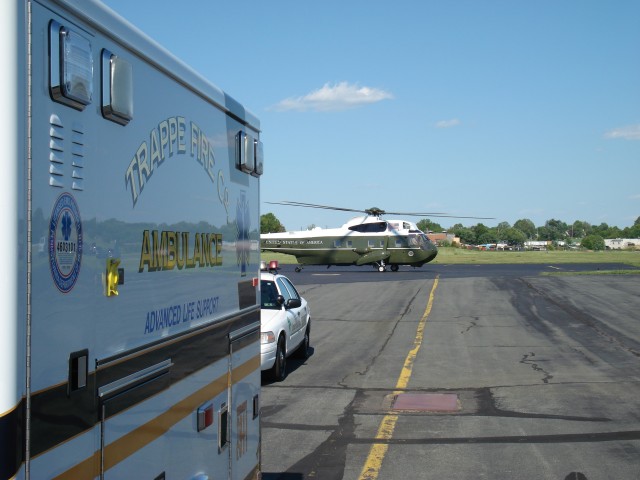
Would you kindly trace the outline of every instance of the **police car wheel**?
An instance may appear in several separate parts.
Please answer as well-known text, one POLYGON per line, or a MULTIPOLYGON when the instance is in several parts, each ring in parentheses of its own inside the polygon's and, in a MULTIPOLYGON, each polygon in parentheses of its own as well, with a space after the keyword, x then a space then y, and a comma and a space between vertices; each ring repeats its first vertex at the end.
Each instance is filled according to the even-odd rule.
POLYGON ((295 353, 295 357, 302 359, 308 359, 310 356, 310 324, 308 324, 306 329, 304 338, 295 353))
POLYGON ((277 346, 275 362, 272 368, 272 376, 277 382, 283 381, 286 377, 286 355, 285 342, 284 337, 280 336, 277 346))

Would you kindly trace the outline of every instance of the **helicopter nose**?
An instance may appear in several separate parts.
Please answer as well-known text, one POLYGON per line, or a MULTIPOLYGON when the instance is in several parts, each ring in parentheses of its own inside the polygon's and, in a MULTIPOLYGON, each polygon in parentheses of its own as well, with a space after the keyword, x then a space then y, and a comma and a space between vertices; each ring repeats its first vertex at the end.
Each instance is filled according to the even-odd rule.
POLYGON ((427 259, 426 257, 427 262, 431 261, 432 260, 436 257, 438 252, 437 249, 438 248, 433 247, 428 249, 427 248, 426 255, 427 259))
POLYGON ((427 245, 422 246, 425 252, 426 261, 428 262, 433 260, 437 255, 438 254, 438 250, 435 244, 431 243, 427 245))

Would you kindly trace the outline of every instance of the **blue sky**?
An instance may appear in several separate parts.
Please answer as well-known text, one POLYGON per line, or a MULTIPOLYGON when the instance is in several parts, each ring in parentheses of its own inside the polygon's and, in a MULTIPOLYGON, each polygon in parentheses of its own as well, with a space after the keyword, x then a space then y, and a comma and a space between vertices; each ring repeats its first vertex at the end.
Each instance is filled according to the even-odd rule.
POLYGON ((105 0, 106 4, 256 114, 261 122, 266 167, 261 182, 261 213, 273 212, 289 231, 313 225, 330 228, 341 225, 352 215, 342 212, 269 205, 263 202, 287 200, 360 209, 374 206, 396 212, 445 212, 453 215, 495 217, 495 221, 430 217, 446 228, 458 222, 468 227, 479 222, 491 226, 528 217, 538 226, 551 219, 628 227, 640 216, 640 6, 637 0, 443 1, 305 1, 105 0))

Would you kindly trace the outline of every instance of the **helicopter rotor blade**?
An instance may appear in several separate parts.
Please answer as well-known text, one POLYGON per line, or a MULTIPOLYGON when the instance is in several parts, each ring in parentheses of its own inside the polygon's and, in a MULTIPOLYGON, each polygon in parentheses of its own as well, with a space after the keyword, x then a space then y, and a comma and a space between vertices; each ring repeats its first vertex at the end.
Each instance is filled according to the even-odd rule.
POLYGON ((295 201, 288 201, 275 202, 264 202, 268 204, 303 207, 340 211, 363 213, 371 216, 392 215, 426 217, 449 218, 479 219, 486 220, 492 220, 496 218, 492 217, 485 217, 467 216, 453 215, 442 212, 390 212, 374 207, 365 210, 315 204, 295 201))
POLYGON ((387 215, 393 215, 412 216, 425 217, 448 218, 478 219, 489 220, 494 220, 496 217, 487 217, 467 216, 453 215, 444 213, 424 212, 420 213, 412 212, 413 213, 405 212, 386 212, 387 215))
POLYGON ((315 204, 301 202, 285 201, 279 202, 266 202, 264 203, 271 204, 290 206, 294 206, 310 208, 314 208, 331 210, 363 213, 367 213, 363 210, 347 208, 330 206, 315 204))

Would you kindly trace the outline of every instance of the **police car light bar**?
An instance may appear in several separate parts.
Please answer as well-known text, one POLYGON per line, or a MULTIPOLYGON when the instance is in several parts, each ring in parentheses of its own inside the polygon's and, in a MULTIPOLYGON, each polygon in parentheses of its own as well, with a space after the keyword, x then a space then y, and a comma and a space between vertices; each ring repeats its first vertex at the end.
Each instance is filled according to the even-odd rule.
POLYGON ((260 266, 260 270, 263 271, 268 271, 271 273, 276 273, 279 268, 279 266, 278 261, 274 260, 271 260, 267 266, 267 262, 263 261, 261 261, 260 266))

